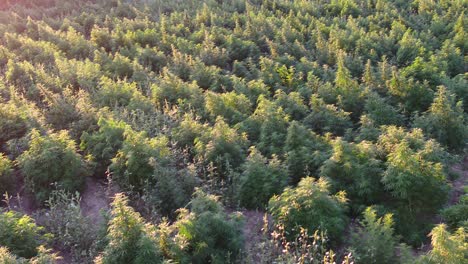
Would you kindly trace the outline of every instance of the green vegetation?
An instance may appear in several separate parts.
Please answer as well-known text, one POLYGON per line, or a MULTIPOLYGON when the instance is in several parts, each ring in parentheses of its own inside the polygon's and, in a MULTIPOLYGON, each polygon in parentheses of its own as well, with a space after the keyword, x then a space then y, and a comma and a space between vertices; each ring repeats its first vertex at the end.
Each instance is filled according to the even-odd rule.
POLYGON ((242 220, 238 215, 228 216, 224 213, 222 207, 214 196, 208 195, 200 191, 196 191, 193 198, 190 203, 190 211, 185 210, 181 210, 178 221, 174 224, 178 229, 178 237, 182 240, 178 242, 181 251, 177 257, 178 261, 182 263, 227 263, 236 261, 241 252, 243 243, 243 237, 241 229, 242 220))
POLYGON ((29 149, 23 153, 18 158, 18 163, 22 173, 24 174, 28 188, 34 193, 39 201, 45 201, 51 191, 56 188, 74 192, 81 189, 88 169, 85 162, 77 152, 75 142, 69 138, 68 134, 65 130, 47 135, 41 135, 38 130, 32 130, 30 136, 29 149))
POLYGON ((196 0, 186 1, 150 0, 0 0, 0 190, 3 227, 0 234, 0 263, 55 263, 59 254, 69 263, 258 263, 462 263, 466 256, 467 199, 465 194, 468 133, 468 41, 468 2, 461 0, 196 0), (266 213, 262 235, 257 216, 266 213), (103 200, 82 202, 79 197, 97 198, 96 191, 103 200), (433 248, 427 252, 414 252, 431 243, 433 248), (42 233, 53 233, 54 238, 46 242, 42 233), (14 229, 22 225, 28 226, 23 234, 14 229))
POLYGON ((351 235, 351 251, 352 251, 357 263, 394 263, 396 258, 396 253, 395 249, 396 243, 396 239, 394 236, 394 222, 391 214, 387 214, 379 219, 374 208, 368 207, 363 214, 363 219, 360 223, 360 226, 353 231, 351 235))
POLYGON ((240 177, 240 185, 238 193, 241 206, 252 209, 263 208, 266 206, 269 200, 273 195, 281 193, 282 189, 287 185, 287 172, 284 166, 282 165, 280 160, 275 156, 270 160, 268 160, 259 153, 260 152, 253 147, 244 165, 243 171, 240 177))
POLYGON ((35 257, 38 253, 38 248, 42 243, 46 242, 49 236, 44 232, 44 228, 36 225, 35 221, 31 217, 12 211, 0 212, 0 244, 5 247, 14 254, 15 254, 21 257, 28 258, 35 257))
POLYGON ((12 175, 13 169, 13 168, 11 160, 2 153, 0 153, 0 194, 4 194, 9 192, 11 193, 13 189, 15 183, 15 179, 13 173, 12 175))
POLYGON ((446 226, 442 224, 435 227, 430 233, 432 249, 418 261, 422 263, 446 263, 450 264, 461 263, 465 263, 467 254, 466 229, 462 228, 457 229, 453 234, 447 231, 446 226))
POLYGON ((145 223, 141 216, 128 205, 128 198, 119 193, 115 198, 112 204, 112 208, 110 213, 111 219, 108 225, 108 232, 107 237, 108 243, 102 254, 96 258, 96 263, 110 263, 162 263, 162 259, 160 251, 158 247, 156 232, 155 227, 145 223))
POLYGON ((297 233, 302 226, 308 230, 319 230, 326 231, 328 235, 335 243, 343 238, 343 233, 346 226, 347 218, 345 214, 345 208, 346 200, 345 193, 340 193, 332 196, 329 192, 329 183, 323 179, 316 180, 310 176, 300 181, 296 188, 287 188, 280 196, 275 196, 270 200, 269 207, 269 211, 279 224, 283 224, 288 233, 292 234, 297 233))

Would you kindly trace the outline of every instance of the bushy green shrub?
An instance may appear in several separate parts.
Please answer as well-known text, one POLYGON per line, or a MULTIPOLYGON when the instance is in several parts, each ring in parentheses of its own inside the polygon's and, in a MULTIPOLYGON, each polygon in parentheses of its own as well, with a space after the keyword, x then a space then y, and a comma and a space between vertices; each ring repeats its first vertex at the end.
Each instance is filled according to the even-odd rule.
POLYGON ((204 100, 202 91, 195 82, 191 83, 185 82, 170 72, 166 71, 162 73, 163 75, 158 84, 152 85, 151 90, 153 99, 159 107, 163 108, 166 104, 173 105, 179 105, 182 109, 187 110, 191 108, 196 109, 202 109, 203 107, 204 100))
POLYGON ((197 157, 204 160, 206 164, 211 162, 217 167, 222 176, 227 172, 229 166, 232 168, 236 168, 245 160, 245 153, 248 142, 246 135, 239 133, 237 129, 230 127, 222 118, 218 117, 213 127, 202 134, 199 138, 195 139, 195 152, 197 157))
POLYGON ((432 104, 428 111, 414 121, 414 126, 422 128, 425 133, 429 136, 436 139, 440 143, 453 150, 460 151, 464 149, 468 141, 468 124, 463 109, 461 101, 457 103, 455 101, 455 96, 448 91, 444 86, 440 86, 432 104))
POLYGON ((397 145, 395 151, 389 154, 387 162, 387 168, 382 179, 386 189, 390 191, 395 198, 399 199, 407 205, 410 211, 417 210, 429 210, 440 207, 444 203, 447 196, 448 187, 446 181, 446 176, 440 163, 435 163, 426 160, 409 148, 408 142, 404 141, 397 145))
POLYGON ((434 163, 440 163, 444 165, 444 169, 447 170, 447 164, 449 164, 451 160, 451 156, 445 150, 441 145, 434 140, 428 139, 425 137, 421 129, 406 130, 404 127, 388 126, 381 127, 382 132, 378 139, 377 144, 382 160, 385 160, 387 155, 395 151, 398 145, 404 141, 413 151, 418 152, 423 159, 434 163))
POLYGON ((453 229, 460 227, 468 228, 468 195, 466 192, 465 194, 461 196, 459 201, 458 203, 446 208, 441 211, 441 214, 444 219, 449 227, 453 229))
POLYGON ((135 82, 119 81, 114 81, 111 79, 106 77, 102 77, 100 82, 98 91, 94 94, 94 100, 99 106, 103 107, 105 106, 113 108, 114 107, 126 107, 131 110, 140 109, 140 110, 149 111, 152 109, 152 105, 149 99, 144 96, 137 88, 137 84, 135 82))
POLYGON ((108 233, 107 235, 108 243, 102 254, 95 259, 95 263, 104 264, 129 264, 162 263, 162 257, 158 245, 156 228, 150 224, 146 224, 143 218, 128 205, 129 201, 125 195, 120 193, 115 196, 111 206, 111 210, 110 214, 111 218, 108 224, 108 233))
POLYGON ((332 142, 333 148, 333 154, 328 160, 324 162, 320 169, 320 175, 330 179, 333 192, 342 190, 346 191, 347 195, 352 205, 353 213, 359 213, 367 206, 374 204, 379 203, 383 195, 384 189, 381 182, 383 171, 383 165, 381 161, 377 159, 377 149, 373 144, 366 142, 362 142, 358 144, 349 143, 340 139, 338 139, 332 142))
POLYGON ((306 116, 309 111, 309 109, 304 101, 304 100, 300 93, 295 91, 287 94, 281 90, 277 90, 274 96, 275 98, 275 103, 279 106, 283 108, 285 113, 290 116, 292 120, 302 120, 306 116))
POLYGON ((30 216, 24 215, 14 211, 7 211, 5 212, 0 212, 0 245, 7 247, 12 253, 21 257, 28 258, 35 257, 38 253, 38 247, 50 239, 50 234, 46 234, 43 227, 37 226, 34 220, 30 216))
POLYGON ((284 151, 286 158, 286 163, 290 179, 290 182, 294 184, 299 182, 301 178, 311 175, 316 175, 322 163, 328 159, 330 155, 330 146, 326 139, 321 137, 305 127, 297 121, 292 121, 288 128, 284 151))
POLYGON ((335 243, 342 239, 347 220, 344 207, 346 203, 345 193, 341 192, 334 195, 330 195, 329 190, 330 189, 329 182, 322 178, 316 180, 310 176, 301 180, 296 188, 287 187, 282 194, 270 198, 268 209, 271 214, 277 223, 284 225, 285 229, 291 239, 303 228, 307 229, 310 234, 316 230, 321 230, 327 233, 332 241, 335 243))
POLYGON ((113 174, 113 179, 123 188, 140 192, 142 191, 145 185, 151 182, 154 170, 154 166, 158 164, 164 165, 167 161, 170 151, 168 147, 168 140, 164 136, 152 138, 147 138, 145 132, 137 132, 130 130, 124 131, 124 141, 121 148, 113 159, 110 169, 113 174))
POLYGON ((0 146, 10 140, 14 138, 20 138, 26 134, 28 127, 26 120, 26 117, 22 114, 20 110, 12 104, 0 104, 0 146))
POLYGON ((350 244, 351 250, 355 259, 356 263, 384 263, 395 263, 396 255, 396 250, 397 240, 394 235, 394 224, 392 214, 387 214, 382 217, 378 217, 376 211, 372 207, 368 207, 363 214, 363 218, 358 227, 352 231, 350 244))
POLYGON ((179 220, 174 224, 178 229, 178 238, 180 239, 178 244, 181 248, 177 258, 180 263, 220 263, 224 263, 235 262, 238 258, 243 247, 243 237, 241 229, 241 219, 236 215, 233 217, 229 217, 224 213, 221 205, 214 196, 208 195, 199 190, 195 193, 191 203, 190 210, 180 210, 179 220))
POLYGON ((19 258, 15 255, 11 253, 6 247, 0 247, 0 263, 5 264, 56 264, 62 258, 56 253, 52 253, 52 251, 42 246, 38 246, 38 256, 32 258, 28 260, 24 258, 19 258))
POLYGON ((81 199, 80 194, 70 194, 64 191, 53 191, 46 203, 48 209, 44 211, 44 216, 46 219, 42 221, 42 226, 49 232, 54 235, 54 241, 66 249, 70 250, 73 260, 79 262, 91 262, 94 253, 93 250, 94 242, 97 238, 97 227, 90 218, 84 216, 80 207, 81 199))
POLYGON ((468 245, 466 237, 467 237, 466 229, 462 227, 458 229, 452 234, 448 231, 445 224, 440 224, 432 229, 431 234, 430 232, 432 249, 428 253, 424 255, 419 259, 417 261, 418 264, 437 264, 441 263, 448 264, 453 264, 466 263, 467 257, 467 253, 468 245))
POLYGON ((152 180, 156 183, 148 184, 144 190, 144 198, 150 207, 156 209, 157 213, 173 218, 176 214, 175 211, 180 208, 185 207, 189 202, 192 196, 192 194, 197 183, 197 179, 195 171, 191 170, 190 168, 178 169, 172 164, 168 166, 155 166, 153 177, 152 180))
POLYGON ((274 102, 270 101, 266 96, 260 95, 257 101, 257 107, 252 115, 244 121, 244 130, 246 130, 249 137, 252 141, 258 141, 257 147, 266 157, 270 157, 274 154, 280 155, 282 153, 287 132, 287 126, 289 118, 281 107, 277 106, 274 102))
POLYGON ((124 122, 111 119, 100 118, 98 122, 99 130, 93 133, 84 132, 81 137, 81 141, 80 148, 88 154, 95 163, 96 168, 95 172, 98 176, 102 176, 107 168, 111 163, 111 159, 115 157, 116 154, 121 147, 124 140, 124 133, 127 127, 127 126, 124 122))
POLYGON ((384 125, 397 125, 402 123, 403 117, 399 115, 397 109, 391 105, 383 98, 377 94, 373 93, 368 95, 368 97, 365 103, 364 109, 368 118, 372 119, 377 126, 384 125))
POLYGON ((427 83, 416 82, 413 78, 407 79, 400 74, 394 70, 392 78, 388 83, 388 89, 393 98, 404 108, 404 112, 408 114, 417 111, 425 111, 429 106, 433 97, 433 90, 429 88, 427 83))
POLYGON ((116 78, 123 79, 127 79, 133 76, 134 72, 134 68, 131 60, 125 56, 121 55, 120 53, 116 53, 112 61, 107 62, 104 66, 104 70, 109 73, 110 73, 111 77, 116 78))
POLYGON ((177 127, 172 130, 173 134, 173 138, 176 142, 177 146, 182 148, 189 147, 193 147, 195 143, 195 139, 200 137, 204 131, 208 129, 206 124, 201 124, 198 119, 189 114, 185 114, 180 122, 177 127))
POLYGON ((74 141, 70 139, 66 131, 61 131, 57 133, 51 133, 47 135, 41 135, 40 132, 34 129, 30 136, 29 149, 19 156, 17 160, 20 168, 25 177, 26 184, 40 202, 45 201, 48 197, 52 189, 63 189, 72 192, 79 191, 82 187, 84 182, 84 178, 90 173, 87 165, 77 151, 74 141))
POLYGON ((13 165, 11 160, 2 153, 0 153, 0 197, 4 195, 6 191, 7 192, 11 193, 12 188, 13 188, 15 183, 15 179, 13 173, 13 165))
POLYGON ((251 109, 251 105, 249 100, 245 95, 241 94, 240 95, 235 92, 230 92, 219 95, 215 93, 206 93, 206 104, 205 108, 213 119, 216 119, 217 115, 223 117, 229 124, 233 125, 242 121, 247 118, 250 113, 251 109))
POLYGON ((397 201, 389 205, 397 209, 396 218, 398 222, 397 228, 399 232, 406 235, 405 237, 409 243, 418 243, 423 239, 423 235, 427 228, 426 223, 418 221, 418 217, 434 214, 446 201, 449 187, 446 180, 446 176, 441 163, 435 163, 428 160, 420 153, 413 151, 409 146, 408 141, 402 141, 387 158, 387 168, 383 175, 382 182, 384 186, 397 201))
POLYGON ((351 114, 340 109, 333 105, 327 104, 320 98, 315 95, 313 95, 310 102, 311 113, 304 118, 304 124, 315 132, 322 134, 329 132, 339 136, 343 136, 347 129, 351 127, 352 124, 349 115, 351 114))
POLYGON ((415 37, 414 34, 411 29, 408 29, 404 34, 402 38, 399 42, 399 48, 396 55, 396 59, 398 63, 399 64, 405 66, 411 63, 418 55, 423 53, 424 49, 420 40, 415 37))
POLYGON ((260 209, 265 207, 272 196, 280 193, 287 184, 288 175, 285 167, 279 159, 274 155, 272 159, 268 160, 255 148, 251 148, 250 153, 246 161, 242 167, 242 172, 240 176, 240 184, 238 192, 240 205, 250 209, 260 209))
POLYGON ((21 62, 16 62, 10 59, 7 64, 7 70, 5 74, 6 80, 9 84, 14 84, 16 88, 16 93, 20 94, 33 101, 39 101, 39 92, 38 88, 34 84, 33 80, 34 72, 34 66, 27 61, 21 62))

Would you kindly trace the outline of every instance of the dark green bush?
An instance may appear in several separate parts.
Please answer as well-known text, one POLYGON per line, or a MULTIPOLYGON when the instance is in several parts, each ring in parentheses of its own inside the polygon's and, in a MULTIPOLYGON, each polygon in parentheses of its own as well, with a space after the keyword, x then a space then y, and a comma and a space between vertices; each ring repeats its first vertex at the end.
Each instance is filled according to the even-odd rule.
POLYGON ((453 229, 460 227, 468 228, 468 195, 466 192, 465 194, 461 196, 459 202, 456 204, 446 208, 441 211, 441 214, 444 219, 449 227, 453 229))
POLYGON ((218 169, 222 176, 226 174, 229 165, 232 168, 237 168, 244 161, 246 149, 249 142, 245 134, 239 133, 237 129, 230 127, 222 118, 218 117, 212 129, 207 129, 199 138, 195 139, 195 152, 197 157, 203 160, 206 164, 213 163, 218 169))
POLYGON ((301 178, 311 175, 318 174, 318 171, 323 162, 329 158, 330 154, 330 146, 326 139, 321 137, 305 127, 297 121, 292 121, 287 131, 287 135, 284 150, 286 158, 285 162, 286 162, 290 180, 290 182, 294 184, 299 182, 301 178))
POLYGON ((128 205, 129 201, 125 195, 120 193, 115 196, 111 206, 111 210, 110 214, 111 218, 108 224, 108 232, 107 237, 108 243, 102 254, 95 259, 95 263, 102 264, 127 264, 162 263, 162 256, 158 244, 156 228, 153 225, 145 223, 143 218, 128 205))
POLYGON ((189 168, 185 169, 178 169, 172 164, 168 166, 155 166, 154 173, 152 179, 153 183, 146 185, 144 191, 144 198, 150 207, 154 208, 158 213, 169 217, 174 218, 176 214, 175 212, 177 209, 185 207, 189 202, 195 187, 198 182, 195 171, 189 168))
POLYGON ((288 173, 285 167, 279 159, 275 155, 272 159, 268 160, 264 157, 255 148, 251 148, 250 153, 246 161, 242 167, 242 172, 240 176, 240 184, 238 192, 240 205, 250 209, 260 209, 265 207, 272 196, 280 193, 287 184, 288 173))
POLYGON ((254 140, 258 140, 257 148, 267 157, 271 157, 274 153, 278 155, 282 153, 287 132, 287 126, 289 118, 281 107, 277 106, 274 102, 270 101, 267 97, 260 95, 257 101, 257 107, 249 119, 244 120, 248 136, 254 140))
POLYGON ((432 104, 428 111, 414 121, 414 126, 422 128, 425 133, 429 136, 436 139, 440 143, 455 151, 461 151, 465 148, 468 141, 468 126, 466 118, 466 114, 464 114, 461 101, 457 103, 455 101, 455 96, 448 91, 445 87, 440 86, 432 104))
POLYGON ((403 141, 396 146, 394 151, 387 156, 387 168, 383 175, 382 182, 395 200, 390 206, 396 209, 395 217, 398 223, 396 227, 400 234, 405 234, 406 241, 415 244, 421 242, 428 227, 428 223, 419 221, 418 218, 432 215, 441 208, 446 201, 449 188, 447 183, 446 176, 441 163, 436 163, 425 159, 421 152, 416 152, 410 148, 408 141, 403 141))
POLYGON ((2 153, 0 153, 0 196, 3 197, 3 195, 8 191, 10 195, 15 183, 15 178, 13 174, 13 165, 11 160, 2 153))
POLYGON ((50 234, 46 234, 43 227, 37 226, 34 220, 30 216, 24 215, 14 211, 7 211, 5 212, 0 212, 0 245, 7 247, 12 253, 21 257, 28 258, 35 257, 38 253, 38 247, 50 239, 50 234))
POLYGON ((31 133, 31 138, 29 144, 29 149, 19 156, 17 160, 22 173, 24 174, 27 187, 33 192, 38 200, 42 202, 47 199, 52 189, 62 189, 72 192, 82 189, 84 179, 89 173, 88 166, 82 158, 77 152, 76 145, 69 137, 66 131, 62 131, 57 133, 51 133, 47 135, 41 135, 40 132, 34 129, 31 133))
POLYGON ((359 213, 367 206, 374 204, 380 203, 383 196, 384 189, 381 182, 383 171, 383 165, 381 161, 377 159, 377 148, 372 144, 368 142, 362 142, 358 144, 349 143, 340 139, 338 139, 332 142, 333 150, 333 154, 329 159, 325 161, 320 169, 320 175, 329 179, 332 187, 333 191, 345 190, 350 201, 353 213, 359 213))
POLYGON ((206 93, 206 105, 205 107, 207 111, 214 120, 218 116, 223 117, 229 124, 233 125, 242 121, 247 118, 250 113, 251 109, 251 105, 249 100, 245 95, 241 94, 240 95, 235 92, 231 92, 218 95, 219 94, 214 93, 206 93))
POLYGON ((355 259, 356 263, 380 263, 384 264, 389 263, 395 263, 396 255, 396 250, 397 240, 394 235, 394 222, 391 214, 387 214, 382 217, 378 217, 375 209, 368 207, 363 214, 363 218, 358 227, 352 231, 350 244, 351 250, 355 259))
POLYGON ((150 183, 153 177, 154 169, 155 165, 164 165, 167 161, 170 151, 168 147, 168 139, 164 136, 152 138, 147 138, 145 132, 137 132, 130 130, 124 131, 124 140, 121 148, 113 159, 110 168, 113 175, 113 179, 123 188, 129 190, 133 190, 138 192, 142 191, 145 185, 150 183))
POLYGON ((315 95, 314 94, 310 100, 311 113, 304 118, 304 124, 315 132, 318 133, 323 134, 327 132, 333 133, 335 135, 342 136, 346 131, 352 124, 349 115, 351 114, 340 109, 333 105, 326 104, 323 100, 315 95))
POLYGON ((26 120, 26 115, 22 114, 20 110, 12 104, 0 104, 0 146, 4 144, 9 140, 16 138, 20 138, 27 133, 28 127, 26 120))
POLYGON ((42 226, 49 232, 54 235, 54 241, 65 248, 70 251, 73 260, 77 262, 89 262, 92 260, 94 253, 94 242, 97 238, 97 227, 90 218, 84 216, 80 206, 81 198, 79 194, 70 194, 62 190, 52 192, 49 198, 46 202, 47 210, 44 210, 43 217, 47 219, 42 220, 42 226))
POLYGON ((199 190, 195 193, 190 206, 191 210, 181 210, 179 219, 175 224, 178 229, 178 236, 181 240, 179 246, 182 247, 178 257, 179 263, 220 263, 224 263, 235 262, 238 258, 243 247, 243 237, 241 229, 241 220, 237 215, 229 217, 224 213, 221 205, 215 197, 206 194, 199 190))
POLYGON ((310 176, 301 180, 296 188, 287 187, 283 193, 270 199, 268 210, 271 214, 277 223, 284 225, 286 231, 290 239, 300 232, 300 228, 306 228, 310 234, 316 230, 321 230, 327 233, 334 244, 342 239, 347 221, 344 207, 346 203, 345 193, 341 192, 334 195, 330 195, 329 190, 330 187, 328 181, 322 178, 316 180, 310 176))
POLYGON ((81 137, 80 148, 85 151, 89 155, 91 155, 90 159, 95 162, 96 168, 94 173, 101 177, 111 163, 112 158, 114 158, 116 154, 121 147, 124 140, 124 133, 127 127, 127 126, 124 122, 111 119, 100 118, 98 122, 99 130, 92 133, 84 132, 81 137))

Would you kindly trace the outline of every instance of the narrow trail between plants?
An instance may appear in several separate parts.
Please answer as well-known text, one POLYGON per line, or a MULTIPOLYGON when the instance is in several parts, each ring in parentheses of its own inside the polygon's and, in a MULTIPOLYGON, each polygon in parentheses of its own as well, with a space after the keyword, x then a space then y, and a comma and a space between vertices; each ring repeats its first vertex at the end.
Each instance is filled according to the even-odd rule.
POLYGON ((452 189, 450 193, 449 201, 448 205, 452 205, 457 203, 461 199, 460 198, 464 193, 464 188, 467 186, 468 182, 468 156, 465 156, 462 162, 451 167, 452 171, 458 174, 458 178, 453 181, 452 182, 452 189))
POLYGON ((109 209, 109 203, 111 197, 108 197, 108 189, 106 184, 103 179, 99 179, 92 177, 87 177, 85 184, 85 188, 81 195, 81 208, 83 216, 89 217, 94 224, 100 224, 104 220, 101 211, 105 211, 109 209))

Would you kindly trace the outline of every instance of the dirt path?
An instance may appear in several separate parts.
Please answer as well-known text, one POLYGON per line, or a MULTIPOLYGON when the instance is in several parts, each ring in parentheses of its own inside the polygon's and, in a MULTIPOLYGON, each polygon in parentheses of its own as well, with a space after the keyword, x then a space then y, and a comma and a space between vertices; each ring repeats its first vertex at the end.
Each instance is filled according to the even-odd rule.
POLYGON ((102 223, 103 219, 101 212, 101 210, 109 210, 109 200, 107 196, 107 187, 106 183, 102 180, 90 177, 87 177, 85 184, 85 188, 81 196, 81 206, 82 214, 90 218, 94 224, 98 224, 102 223))
POLYGON ((452 182, 452 189, 450 194, 449 205, 457 204, 460 199, 460 195, 461 197, 464 193, 464 188, 467 186, 468 182, 468 156, 465 156, 463 162, 459 164, 452 166, 451 170, 459 175, 457 179, 452 182))
POLYGON ((265 212, 261 211, 248 210, 240 211, 244 217, 243 233, 245 241, 245 251, 249 253, 250 257, 254 258, 250 261, 257 262, 260 258, 260 254, 263 252, 256 252, 258 249, 258 244, 262 242, 263 234, 264 220, 265 212))

